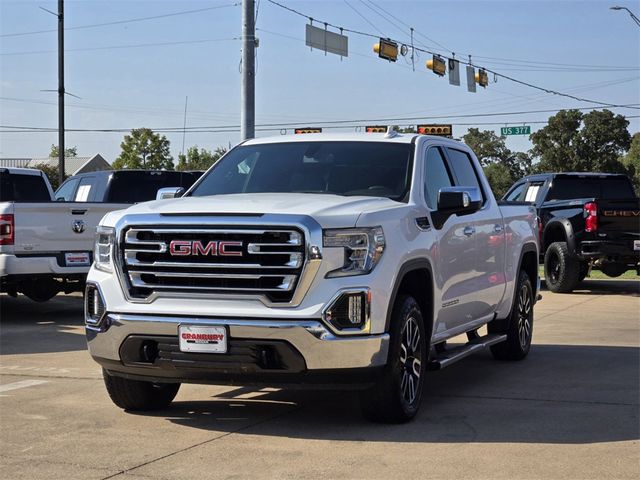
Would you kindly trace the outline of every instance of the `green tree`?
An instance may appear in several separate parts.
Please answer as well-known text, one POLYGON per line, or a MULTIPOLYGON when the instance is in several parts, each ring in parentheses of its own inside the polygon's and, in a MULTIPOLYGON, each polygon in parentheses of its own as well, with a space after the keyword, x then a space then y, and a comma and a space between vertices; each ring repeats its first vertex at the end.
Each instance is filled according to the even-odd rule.
POLYGON ((636 190, 636 194, 640 195, 640 132, 636 132, 632 137, 629 150, 620 160, 626 169, 634 184, 636 190))
MULTIPOLYGON (((77 146, 72 146, 74 147, 65 148, 65 157, 77 157, 77 146)), ((59 147, 56 145, 52 144, 51 149, 49 154, 49 158, 58 158, 59 156, 59 147)))
POLYGON ((476 128, 470 128, 468 132, 462 138, 464 142, 473 150, 481 164, 484 167, 496 162, 506 163, 512 155, 511 151, 506 146, 505 141, 505 137, 497 136, 493 131, 487 130, 482 131, 476 128))
POLYGON ((530 156, 523 152, 514 152, 507 148, 505 143, 506 137, 496 135, 493 131, 487 130, 482 131, 476 128, 470 128, 467 134, 462 137, 463 141, 474 151, 484 170, 495 196, 499 199, 516 180, 530 173, 532 168, 532 161, 530 156))
POLYGON ((187 151, 186 155, 182 154, 178 155, 178 163, 175 170, 206 170, 220 159, 228 150, 224 147, 218 147, 212 152, 203 148, 200 149, 196 146, 192 146, 187 151))
POLYGON ((483 168, 486 177, 496 198, 499 199, 506 193, 509 188, 519 177, 513 177, 507 165, 500 163, 492 163, 483 168))
POLYGON ((151 129, 146 128, 132 129, 130 136, 126 134, 121 145, 121 152, 117 159, 113 162, 113 169, 151 169, 174 170, 173 159, 170 153, 170 143, 166 136, 154 133, 151 129))
POLYGON ((538 131, 532 134, 530 138, 534 146, 531 151, 532 155, 540 160, 536 170, 557 172, 570 171, 587 171, 620 172, 625 170, 619 159, 622 153, 629 149, 631 139, 627 128, 629 123, 624 116, 615 114, 607 109, 600 111, 594 111, 584 114, 577 110, 564 110, 549 118, 548 124, 538 131))
MULTIPOLYGON (((58 181, 59 177, 58 166, 51 165, 49 164, 41 163, 34 166, 33 168, 43 171, 48 178, 54 191, 60 186, 60 182, 58 181)), ((65 175, 64 179, 66 180, 69 176, 65 175)))

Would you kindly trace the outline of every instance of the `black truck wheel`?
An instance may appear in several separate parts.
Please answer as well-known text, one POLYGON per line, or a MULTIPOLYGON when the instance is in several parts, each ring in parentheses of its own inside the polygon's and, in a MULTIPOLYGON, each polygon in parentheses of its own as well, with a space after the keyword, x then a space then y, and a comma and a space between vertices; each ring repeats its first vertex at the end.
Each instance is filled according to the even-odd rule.
POLYGON ((546 286, 549 290, 556 293, 569 293, 579 284, 580 268, 579 261, 568 252, 567 242, 554 242, 548 248, 545 254, 544 266, 546 286))
POLYGON ((508 319, 495 321, 488 323, 488 329, 489 333, 507 333, 507 340, 490 347, 491 352, 495 359, 502 360, 522 360, 528 355, 531 345, 533 330, 533 317, 534 295, 532 285, 530 279, 525 271, 520 271, 518 278, 516 293, 510 315, 508 319))
POLYGON ((374 387, 361 393, 361 405, 364 416, 371 421, 390 423, 403 423, 412 419, 416 414, 420 406, 424 384, 424 378, 428 357, 428 346, 429 340, 426 336, 422 313, 418 304, 414 298, 408 295, 400 295, 397 299, 393 309, 391 323, 389 356, 384 372, 374 387))
POLYGON ((103 377, 106 388, 113 403, 124 410, 137 411, 144 411, 155 410, 167 407, 173 401, 180 387, 180 383, 169 383, 165 384, 133 380, 111 375, 103 369, 103 377))

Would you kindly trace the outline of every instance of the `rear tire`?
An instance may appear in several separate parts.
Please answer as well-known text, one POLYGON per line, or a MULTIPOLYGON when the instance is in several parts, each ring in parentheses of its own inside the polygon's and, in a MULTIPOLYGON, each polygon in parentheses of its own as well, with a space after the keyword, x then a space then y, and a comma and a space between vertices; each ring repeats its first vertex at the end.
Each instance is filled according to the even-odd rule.
POLYGON ((500 360, 508 360, 515 361, 524 359, 530 351, 533 331, 533 317, 534 295, 531 282, 526 272, 520 271, 518 278, 518 282, 516 294, 510 315, 505 325, 504 319, 499 323, 489 322, 488 327, 489 333, 507 333, 507 341, 496 344, 490 347, 491 352, 495 359, 500 360))
POLYGON ((418 412, 421 402, 429 350, 422 313, 418 304, 412 296, 406 295, 400 295, 395 302, 391 319, 390 342, 388 361, 383 374, 374 387, 362 392, 360 398, 363 415, 371 421, 387 423, 403 423, 412 419, 418 412))
POLYGON ((579 284, 580 267, 578 259, 570 255, 566 242, 554 242, 548 248, 545 254, 544 268, 546 285, 549 290, 556 293, 569 293, 579 284))
POLYGON ((124 410, 135 411, 147 411, 161 409, 166 407, 173 401, 180 387, 180 383, 157 383, 133 380, 111 375, 107 371, 103 369, 103 377, 106 388, 113 403, 124 410))

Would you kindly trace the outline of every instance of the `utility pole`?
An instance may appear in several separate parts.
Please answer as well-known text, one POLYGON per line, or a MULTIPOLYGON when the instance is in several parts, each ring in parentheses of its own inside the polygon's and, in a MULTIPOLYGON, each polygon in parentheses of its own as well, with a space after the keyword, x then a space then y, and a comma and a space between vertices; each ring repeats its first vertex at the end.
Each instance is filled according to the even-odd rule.
POLYGON ((64 84, 64 0, 58 0, 58 88, 58 101, 59 145, 59 184, 63 184, 65 172, 65 129, 64 106, 65 89, 64 84))
POLYGON ((241 73, 242 77, 241 92, 241 140, 251 139, 255 137, 255 46, 256 42, 255 31, 255 0, 242 0, 242 40, 241 73))

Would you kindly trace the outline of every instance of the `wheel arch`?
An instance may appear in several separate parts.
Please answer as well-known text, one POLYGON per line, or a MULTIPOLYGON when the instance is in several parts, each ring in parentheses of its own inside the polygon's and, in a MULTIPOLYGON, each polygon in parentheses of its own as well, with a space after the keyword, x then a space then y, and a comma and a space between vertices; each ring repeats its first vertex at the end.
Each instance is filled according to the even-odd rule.
MULTIPOLYGON (((536 244, 532 242, 524 244, 521 252, 518 267, 516 274, 523 270, 527 273, 535 291, 537 288, 539 275, 538 264, 538 249, 536 244)), ((535 297, 534 302, 536 301, 535 297)))
POLYGON ((414 259, 403 264, 400 268, 390 296, 386 317, 385 332, 389 331, 394 304, 400 294, 409 294, 414 297, 420 306, 425 324, 425 328, 429 341, 433 332, 434 314, 433 304, 434 294, 433 269, 430 263, 427 259, 414 259))
POLYGON ((564 217, 552 220, 546 224, 543 233, 541 249, 541 255, 543 255, 551 244, 555 242, 566 242, 570 253, 575 252, 575 238, 573 232, 573 228, 570 221, 564 217))

